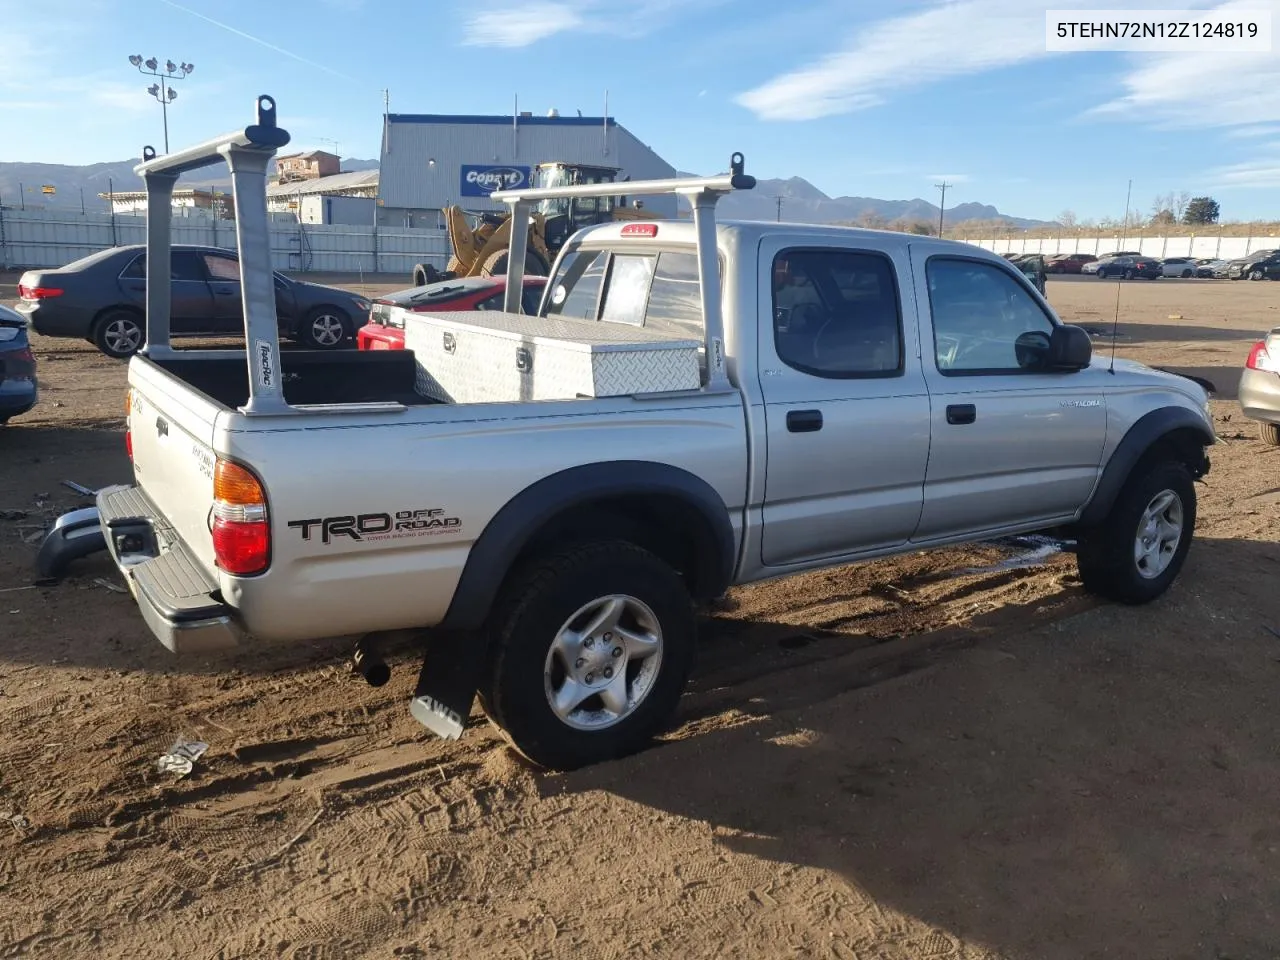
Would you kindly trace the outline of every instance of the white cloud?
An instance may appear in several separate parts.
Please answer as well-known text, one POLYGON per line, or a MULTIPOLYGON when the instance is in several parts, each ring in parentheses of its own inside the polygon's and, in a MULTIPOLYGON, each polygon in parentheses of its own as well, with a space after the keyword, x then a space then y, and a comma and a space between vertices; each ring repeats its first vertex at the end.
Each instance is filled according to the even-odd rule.
POLYGON ((1261 147, 1258 156, 1246 161, 1217 167, 1208 171, 1205 176, 1212 189, 1274 189, 1280 186, 1280 141, 1274 141, 1261 147))
POLYGON ((466 20, 463 30, 463 46, 525 47, 557 34, 573 31, 631 37, 644 36, 678 17, 712 6, 724 4, 728 0, 633 0, 622 6, 603 0, 577 0, 571 3, 558 0, 534 0, 521 4, 511 3, 473 15, 466 20))
POLYGON ((561 32, 581 28, 586 24, 573 5, 565 3, 541 2, 520 7, 484 11, 470 18, 465 24, 464 45, 510 47, 524 47, 561 32))
POLYGON ((1269 136, 1280 135, 1280 125, 1266 124, 1256 124, 1247 126, 1238 127, 1225 132, 1225 136, 1230 139, 1254 139, 1269 136))
MULTIPOLYGON (((1149 53, 1132 57, 1132 69, 1120 80, 1125 94, 1086 112, 1085 116, 1137 119, 1166 128, 1239 128, 1236 137, 1264 136, 1271 132, 1264 125, 1280 120, 1280 49, 1269 52, 1239 52, 1149 53)), ((1280 0, 1234 0, 1214 6, 1214 10, 1223 12, 1271 9, 1274 32, 1280 32, 1280 0)))
MULTIPOLYGON (((860 32, 842 49, 809 66, 790 71, 738 96, 735 100, 765 120, 807 120, 881 105, 890 91, 997 68, 1047 56, 1044 9, 1033 8, 1023 0, 951 0, 918 12, 881 21, 860 32)), ((1073 6, 1075 0, 1058 0, 1055 6, 1073 6)))

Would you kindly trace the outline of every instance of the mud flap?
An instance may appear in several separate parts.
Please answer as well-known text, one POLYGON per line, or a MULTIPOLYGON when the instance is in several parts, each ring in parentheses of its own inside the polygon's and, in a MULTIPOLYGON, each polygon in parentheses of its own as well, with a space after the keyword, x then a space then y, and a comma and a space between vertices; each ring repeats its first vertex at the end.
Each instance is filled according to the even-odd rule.
POLYGON ((464 730, 485 666, 485 653, 482 636, 461 631, 441 631, 434 634, 429 641, 418 680, 410 706, 410 714, 430 731, 447 740, 459 740, 464 730))

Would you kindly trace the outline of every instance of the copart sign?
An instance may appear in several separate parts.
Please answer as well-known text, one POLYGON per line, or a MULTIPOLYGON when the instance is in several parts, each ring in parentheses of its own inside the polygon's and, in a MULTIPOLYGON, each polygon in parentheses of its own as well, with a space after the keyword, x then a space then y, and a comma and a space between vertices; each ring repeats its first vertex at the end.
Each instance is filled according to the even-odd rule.
POLYGON ((462 165, 461 170, 460 194, 465 197, 488 197, 493 191, 517 188, 529 184, 530 168, 525 166, 462 165))

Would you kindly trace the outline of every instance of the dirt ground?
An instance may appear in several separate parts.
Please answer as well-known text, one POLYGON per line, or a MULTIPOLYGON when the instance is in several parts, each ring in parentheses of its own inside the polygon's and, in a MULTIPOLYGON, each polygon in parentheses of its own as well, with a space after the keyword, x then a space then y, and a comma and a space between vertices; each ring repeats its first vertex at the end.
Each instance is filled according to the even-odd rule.
MULTIPOLYGON (((478 712, 459 744, 431 740, 406 711, 417 667, 408 648, 394 656, 392 682, 375 691, 343 669, 346 645, 328 642, 225 661, 175 660, 152 639, 108 562, 96 557, 56 587, 31 586, 38 533, 56 514, 86 503, 61 480, 95 487, 130 477, 121 434, 125 367, 76 342, 37 338, 42 405, 0 432, 0 958, 554 957, 803 958, 1272 958, 1280 956, 1280 593, 1280 449, 1263 447, 1233 401, 1238 370, 1255 335, 1277 324, 1280 284, 1164 281, 1124 283, 1118 353, 1213 380, 1220 436, 1201 495, 1197 540, 1181 579, 1163 600, 1140 610, 1097 603, 1081 592, 1069 554, 1032 567, 998 566, 1011 552, 988 546, 876 562, 733 591, 726 608, 704 622, 700 663, 675 727, 654 750, 566 776, 536 773, 517 760, 478 712), (186 779, 156 772, 155 761, 180 735, 210 744, 186 779)), ((1115 309, 1116 283, 1051 279, 1048 296, 1065 318, 1106 332, 1115 309)))

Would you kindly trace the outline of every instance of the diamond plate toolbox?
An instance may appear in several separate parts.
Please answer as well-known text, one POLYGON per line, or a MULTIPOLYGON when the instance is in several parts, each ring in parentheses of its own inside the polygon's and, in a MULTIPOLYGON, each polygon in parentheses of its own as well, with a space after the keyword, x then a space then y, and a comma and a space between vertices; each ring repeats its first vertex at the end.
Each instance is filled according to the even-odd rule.
POLYGON ((700 342, 692 339, 675 339, 625 324, 531 316, 493 311, 416 313, 404 312, 405 347, 416 355, 418 394, 445 402, 471 403, 588 398, 695 389, 701 387, 700 342))

